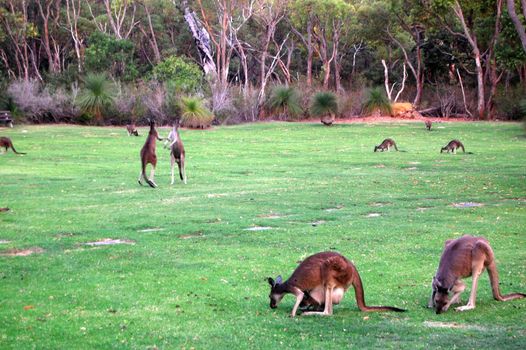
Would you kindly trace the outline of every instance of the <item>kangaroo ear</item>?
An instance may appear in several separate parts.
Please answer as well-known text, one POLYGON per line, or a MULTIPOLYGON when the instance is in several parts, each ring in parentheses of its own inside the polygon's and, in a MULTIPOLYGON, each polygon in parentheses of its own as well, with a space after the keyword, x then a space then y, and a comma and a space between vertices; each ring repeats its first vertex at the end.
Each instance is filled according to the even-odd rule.
POLYGON ((280 275, 278 275, 276 279, 276 284, 280 284, 284 281, 282 281, 282 276, 280 275))
POLYGON ((268 282, 273 288, 275 285, 275 281, 270 277, 268 277, 268 282))

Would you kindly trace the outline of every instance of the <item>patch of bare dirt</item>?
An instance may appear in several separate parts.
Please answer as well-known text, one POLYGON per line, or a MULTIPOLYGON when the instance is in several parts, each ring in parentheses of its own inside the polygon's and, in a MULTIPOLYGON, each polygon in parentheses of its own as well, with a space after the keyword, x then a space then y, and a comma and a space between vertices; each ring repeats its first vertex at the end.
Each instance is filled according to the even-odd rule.
POLYGON ((130 244, 134 246, 135 242, 131 240, 121 239, 111 239, 107 238, 102 240, 91 242, 84 243, 84 245, 93 246, 102 246, 109 245, 126 244, 130 244))
POLYGON ((480 207, 484 205, 485 204, 474 202, 461 202, 457 203, 454 203, 451 205, 457 208, 463 208, 480 207))
POLYGON ((43 249, 39 247, 32 247, 34 248, 24 249, 17 249, 15 248, 6 250, 0 253, 0 256, 28 256, 34 254, 40 254, 44 252, 44 249, 43 249))
POLYGON ((7 240, 0 240, 0 244, 7 244, 11 242, 7 240))
POLYGON ((200 232, 196 232, 184 235, 179 236, 180 239, 187 239, 203 237, 204 236, 202 232, 198 231, 200 232))
POLYGON ((424 321, 424 325, 428 327, 437 328, 459 329, 466 329, 473 330, 484 331, 488 330, 484 327, 475 325, 470 325, 462 324, 454 322, 442 322, 428 321, 424 321))
POLYGON ((379 217, 382 215, 379 213, 370 213, 365 216, 369 218, 372 217, 379 217))
POLYGON ((284 217, 281 215, 273 213, 268 213, 270 214, 261 214, 256 217, 260 218, 273 219, 278 219, 284 217))
POLYGON ((256 226, 252 227, 246 228, 243 230, 248 231, 258 231, 271 230, 272 228, 273 227, 256 226))
POLYGON ((330 208, 326 208, 325 211, 330 212, 331 212, 343 209, 345 207, 342 205, 337 205, 336 207, 330 208))
POLYGON ((136 231, 139 232, 153 232, 162 231, 165 229, 163 228, 145 228, 147 229, 143 229, 136 231))

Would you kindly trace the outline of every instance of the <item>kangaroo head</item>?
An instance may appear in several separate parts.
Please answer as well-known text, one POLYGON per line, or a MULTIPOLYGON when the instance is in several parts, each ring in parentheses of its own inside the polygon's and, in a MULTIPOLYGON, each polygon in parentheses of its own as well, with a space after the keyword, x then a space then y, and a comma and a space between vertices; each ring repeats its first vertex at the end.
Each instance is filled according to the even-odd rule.
POLYGON ((449 288, 445 287, 435 278, 433 280, 433 295, 434 293, 433 301, 436 313, 438 314, 448 311, 448 307, 445 306, 449 303, 449 288))
POLYGON ((374 152, 378 152, 377 151, 379 147, 377 146, 374 147, 374 152))
POLYGON ((271 288, 269 296, 270 300, 270 308, 275 309, 278 305, 286 293, 282 287, 282 278, 279 274, 275 280, 270 277, 268 279, 268 283, 270 284, 271 288))

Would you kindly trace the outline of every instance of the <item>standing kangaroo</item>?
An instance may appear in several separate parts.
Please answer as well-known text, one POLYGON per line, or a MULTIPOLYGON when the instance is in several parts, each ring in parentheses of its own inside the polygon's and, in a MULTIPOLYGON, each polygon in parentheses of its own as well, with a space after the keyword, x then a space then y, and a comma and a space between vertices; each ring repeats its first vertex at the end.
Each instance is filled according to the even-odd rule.
POLYGON ((131 123, 133 124, 126 125, 126 129, 128 134, 128 136, 133 136, 131 135, 138 136, 139 136, 138 131, 136 128, 135 124, 131 123))
POLYGON ((458 311, 463 311, 475 309, 475 305, 478 280, 484 269, 487 269, 494 299, 500 301, 506 301, 526 297, 526 294, 520 293, 514 293, 506 295, 501 295, 499 287, 499 280, 493 251, 486 239, 482 237, 476 237, 468 235, 462 237, 454 240, 447 240, 442 254, 437 272, 433 278, 432 287, 432 294, 428 304, 430 308, 434 307, 437 314, 447 311, 451 304, 460 302, 460 295, 464 290, 466 286, 460 279, 472 276, 472 287, 467 305, 455 308, 458 311), (449 299, 449 292, 453 293, 452 299, 449 299))
POLYGON ((390 138, 386 138, 380 145, 374 147, 374 152, 377 152, 377 150, 381 150, 382 152, 387 149, 388 152, 392 146, 393 147, 394 147, 397 152, 398 150, 398 149, 394 140, 390 138))
POLYGON ((270 297, 270 308, 275 308, 286 294, 291 293, 296 296, 296 302, 292 310, 291 317, 295 317, 297 311, 300 306, 316 304, 320 305, 324 304, 324 311, 317 311, 303 312, 304 315, 333 315, 333 304, 339 304, 348 288, 352 285, 355 290, 356 301, 360 310, 365 312, 378 311, 394 311, 401 312, 406 311, 395 307, 383 306, 366 306, 362 281, 356 268, 348 259, 336 252, 321 252, 308 257, 299 265, 287 281, 283 282, 280 275, 275 280, 269 277, 268 281, 271 286, 270 297), (302 304, 305 295, 307 300, 302 304))
POLYGON ((179 171, 180 179, 184 181, 185 185, 187 182, 185 168, 185 151, 183 143, 178 131, 179 123, 177 122, 173 127, 167 138, 169 145, 165 143, 165 148, 170 147, 171 165, 171 184, 174 185, 174 171, 175 163, 177 163, 179 171))
POLYGON ((11 148, 12 149, 14 153, 23 155, 27 153, 18 152, 16 151, 10 138, 6 137, 0 137, 0 148, 5 148, 5 152, 6 154, 9 148, 11 148))
POLYGON ((150 129, 144 145, 140 151, 141 163, 142 166, 138 181, 141 186, 143 178, 152 188, 158 187, 157 186, 154 181, 155 169, 157 163, 156 150, 156 140, 162 141, 163 139, 159 137, 157 130, 155 128, 155 123, 152 119, 150 122, 150 129), (151 169, 150 178, 147 178, 145 172, 147 164, 151 164, 152 168, 151 169))
POLYGON ((443 151, 447 151, 447 153, 451 152, 455 154, 456 154, 456 150, 459 148, 462 148, 462 150, 465 154, 465 149, 463 144, 458 140, 454 139, 455 140, 451 140, 446 146, 441 148, 441 152, 439 153, 443 153, 443 151))
POLYGON ((426 120, 425 122, 425 126, 428 131, 431 131, 432 123, 430 120, 426 120))

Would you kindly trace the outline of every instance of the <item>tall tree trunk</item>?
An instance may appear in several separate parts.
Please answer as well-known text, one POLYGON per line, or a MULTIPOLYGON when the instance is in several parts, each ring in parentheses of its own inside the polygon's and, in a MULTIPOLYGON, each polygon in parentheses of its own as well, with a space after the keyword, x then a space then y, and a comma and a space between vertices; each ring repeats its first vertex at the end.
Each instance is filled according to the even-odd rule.
MULTIPOLYGON (((518 34, 524 51, 526 52, 526 32, 525 27, 520 20, 517 15, 515 8, 515 0, 507 0, 507 7, 509 15, 515 27, 518 34)), ((521 2, 523 8, 525 18, 526 16, 526 1, 522 0, 521 2)))

